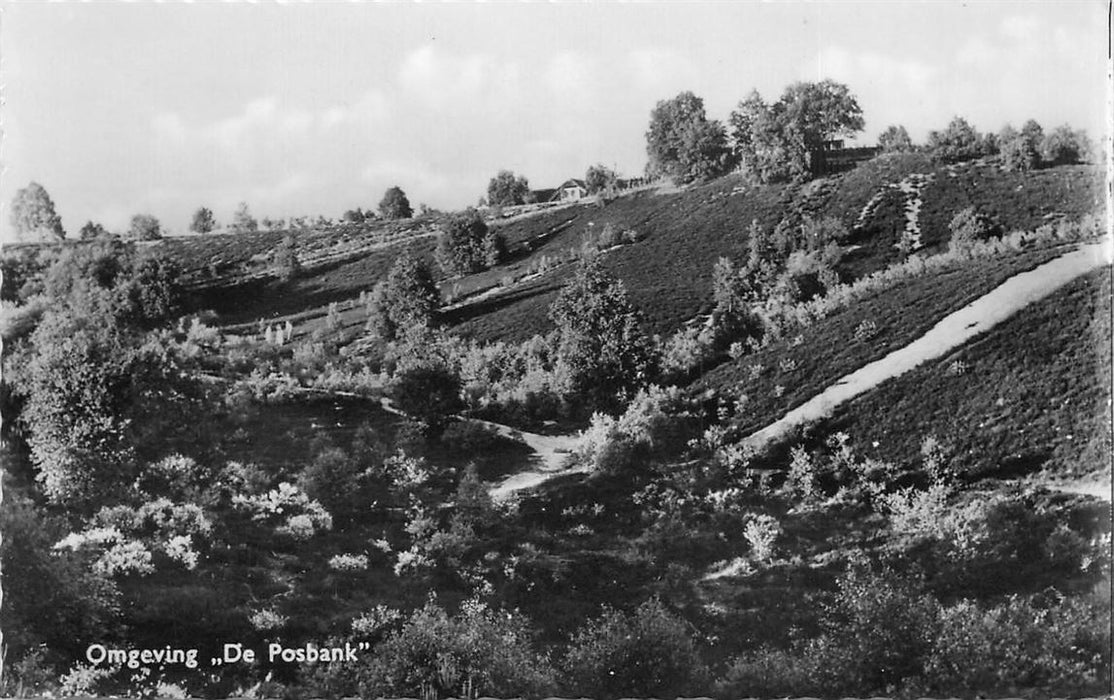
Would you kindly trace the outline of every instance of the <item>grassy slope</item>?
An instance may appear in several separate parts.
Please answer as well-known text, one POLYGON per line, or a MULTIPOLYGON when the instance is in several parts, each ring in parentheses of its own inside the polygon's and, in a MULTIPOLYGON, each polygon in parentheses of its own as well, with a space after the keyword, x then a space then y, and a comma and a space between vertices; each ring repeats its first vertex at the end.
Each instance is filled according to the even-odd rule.
MULTIPOLYGON (((608 252, 605 266, 623 280, 635 303, 645 313, 650 331, 668 334, 688 319, 711 309, 711 269, 718 256, 740 259, 745 255, 747 227, 754 218, 769 229, 790 212, 837 218, 851 229, 866 203, 885 185, 897 183, 911 173, 936 173, 936 180, 925 190, 921 224, 926 244, 946 242, 948 222, 957 210, 974 203, 997 215, 1008 230, 1034 227, 1061 213, 1073 218, 1094 210, 1101 194, 1101 183, 1090 166, 1071 166, 1022 175, 974 165, 957 165, 954 178, 922 154, 880 157, 842 175, 804 186, 747 187, 736 175, 676 194, 655 195, 647 192, 614 201, 605 207, 581 206, 523 220, 503 227, 509 241, 518 242, 556 230, 533 254, 559 256, 578 246, 584 231, 610 223, 622 229, 634 228, 648 237, 643 241, 608 252)), ((460 334, 483 339, 521 339, 551 328, 545 313, 570 270, 565 266, 449 316, 460 334)), ((846 258, 840 273, 857 278, 901 259, 894 246, 905 224, 904 197, 889 193, 849 241, 859 247, 846 258)))
POLYGON ((716 367, 693 384, 694 391, 713 389, 733 401, 743 394, 748 397, 745 408, 735 416, 734 424, 741 434, 748 434, 772 422, 788 411, 806 401, 843 376, 915 340, 948 314, 964 306, 1019 272, 1031 269, 1063 252, 1060 248, 1025 252, 1001 258, 966 261, 945 272, 911 279, 891 289, 881 291, 820 321, 796 336, 781 339, 745 358, 716 367), (873 322, 877 330, 873 336, 856 338, 856 330, 863 321, 873 322), (781 396, 777 396, 777 386, 784 388, 781 396))
MULTIPOLYGON (((519 279, 545 256, 552 261, 568 260, 580 247, 585 234, 610 224, 621 230, 636 229, 645 239, 607 252, 605 266, 624 281, 636 305, 644 312, 650 332, 668 333, 711 307, 711 269, 717 257, 743 258, 746 248, 746 231, 753 219, 770 230, 786 216, 834 216, 852 228, 866 203, 879 191, 913 173, 937 173, 934 181, 925 189, 921 223, 925 242, 938 249, 947 238, 947 223, 958 209, 973 204, 998 215, 1008 229, 1032 227, 1059 213, 1074 217, 1093 208, 1102 187, 1089 166, 1070 166, 1024 174, 1005 173, 990 166, 962 165, 946 170, 919 153, 879 157, 843 174, 804 185, 747 186, 740 176, 729 176, 706 185, 668 194, 642 191, 599 205, 591 203, 554 210, 496 225, 507 239, 511 259, 493 270, 441 283, 443 292, 458 298, 494 288, 490 296, 447 313, 447 320, 457 333, 483 340, 521 340, 550 329, 547 310, 572 269, 563 263, 540 275, 504 289, 495 289, 509 278, 519 279)), ((238 288, 214 287, 200 291, 198 306, 218 310, 224 323, 235 324, 278 316, 294 316, 297 323, 323 316, 327 304, 352 299, 375 284, 402 249, 431 262, 435 239, 428 237, 406 242, 406 236, 423 231, 416 225, 395 223, 298 234, 299 253, 309 268, 301 279, 285 286, 272 279, 259 279, 238 288), (379 245, 383 239, 395 242, 387 248, 379 245)), ((224 278, 266 272, 266 255, 284 234, 266 233, 176 239, 163 244, 189 269, 203 277, 210 264, 217 264, 224 278)), ((895 262, 900 256, 893 246, 904 226, 904 197, 890 191, 850 240, 857 246, 840 269, 845 277, 858 277, 895 262)), ((355 313, 344 322, 354 326, 362 321, 355 313)))
POLYGON ((892 380, 847 405, 815 430, 820 435, 843 429, 860 448, 883 459, 910 465, 918 460, 921 438, 932 434, 945 444, 965 471, 975 476, 994 474, 1006 476, 1043 467, 1065 474, 1082 473, 1109 466, 1108 416, 1110 392, 1110 269, 1093 272, 1025 310, 948 356, 892 380), (962 375, 948 369, 957 361, 967 365, 962 375))

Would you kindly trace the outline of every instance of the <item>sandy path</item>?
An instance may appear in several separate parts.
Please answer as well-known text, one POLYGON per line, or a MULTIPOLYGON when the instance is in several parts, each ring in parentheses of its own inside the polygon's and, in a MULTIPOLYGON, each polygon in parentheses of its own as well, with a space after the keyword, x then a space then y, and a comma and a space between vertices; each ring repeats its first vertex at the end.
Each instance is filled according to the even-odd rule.
POLYGON ((511 475, 490 490, 493 499, 498 500, 504 499, 518 491, 535 487, 554 477, 566 474, 579 473, 586 470, 581 467, 565 468, 565 463, 579 438, 578 434, 549 436, 517 430, 501 424, 473 419, 474 422, 484 425, 506 437, 521 441, 531 448, 535 454, 532 460, 535 464, 534 468, 511 475))
POLYGON ((939 357, 1008 318, 1027 305, 1050 294, 1079 276, 1110 262, 1105 244, 1098 243, 1084 246, 1029 271, 1016 275, 968 305, 944 318, 919 339, 842 378, 818 395, 788 413, 780 419, 746 438, 744 443, 758 448, 792 428, 830 415, 837 406, 871 389, 886 380, 909 371, 921 364, 939 357))
MULTIPOLYGON (((518 430, 502 424, 471 418, 461 418, 469 422, 482 425, 502 436, 525 444, 535 453, 531 458, 532 468, 512 474, 490 489, 489 493, 496 500, 504 499, 516 492, 535 487, 556 476, 583 472, 587 469, 580 466, 565 468, 565 462, 579 440, 579 434, 556 435, 552 436, 518 430)), ((380 404, 384 410, 400 416, 406 416, 387 397, 380 397, 380 404)))

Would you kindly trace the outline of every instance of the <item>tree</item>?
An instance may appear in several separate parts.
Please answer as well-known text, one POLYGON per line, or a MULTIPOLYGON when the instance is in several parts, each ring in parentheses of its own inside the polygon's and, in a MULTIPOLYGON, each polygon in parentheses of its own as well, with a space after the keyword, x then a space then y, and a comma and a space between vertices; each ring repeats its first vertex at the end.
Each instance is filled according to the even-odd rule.
POLYGON ((950 222, 949 227, 951 234, 949 244, 951 248, 961 249, 969 247, 973 244, 996 236, 1000 236, 1002 232, 1002 227, 994 218, 972 207, 968 207, 957 213, 950 222))
POLYGON ((497 175, 490 180, 487 189, 487 201, 490 206, 495 207, 518 205, 525 203, 530 190, 527 179, 523 176, 516 176, 511 170, 500 170, 497 175))
POLYGON ((727 144, 726 132, 720 123, 706 118, 702 99, 687 90, 671 100, 659 101, 651 113, 650 124, 646 136, 649 161, 647 167, 651 175, 668 177, 679 184, 708 180, 723 175, 734 166, 734 160, 727 144))
POLYGON ((790 180, 806 176, 808 169, 808 159, 803 140, 797 131, 784 128, 778 116, 777 105, 769 106, 764 102, 758 92, 753 90, 730 115, 733 150, 744 171, 757 180, 765 183, 790 180))
POLYGON ((195 211, 190 224, 190 230, 196 233, 203 234, 209 233, 217 227, 217 223, 211 210, 206 207, 201 207, 195 211))
POLYGON ((405 253, 394 262, 385 280, 380 281, 373 289, 369 312, 369 327, 384 339, 393 340, 406 328, 413 325, 429 326, 435 323, 441 296, 427 266, 405 253))
POLYGON ((60 218, 55 211, 54 203, 44 188, 36 182, 32 182, 15 194, 12 204, 11 222, 18 237, 24 240, 61 240, 66 236, 60 218))
POLYGON ((419 421, 428 436, 439 436, 454 414, 463 409, 464 404, 460 396, 461 386, 460 376, 444 365, 427 363, 409 367, 399 372, 390 385, 389 395, 396 407, 419 421))
POLYGON ((609 610, 584 626, 573 638, 565 661, 566 675, 578 694, 598 698, 641 697, 672 697, 696 694, 705 670, 690 629, 686 622, 670 613, 657 598, 642 603, 631 615, 609 610))
POLYGON ((505 241, 502 235, 490 229, 476 209, 469 208, 465 211, 448 217, 441 222, 436 255, 438 263, 446 275, 463 275, 488 269, 499 263, 505 255, 505 241))
POLYGON ((891 125, 885 129, 879 137, 878 144, 882 151, 887 153, 900 152, 907 152, 913 150, 913 145, 910 137, 904 126, 900 125, 891 125))
POLYGON ((161 225, 158 219, 152 215, 146 214, 138 214, 132 217, 127 235, 130 240, 144 241, 157 240, 162 238, 162 234, 161 225))
POLYGON ((141 441, 144 423, 154 419, 154 407, 161 393, 168 390, 170 370, 166 358, 141 345, 138 337, 121 330, 105 308, 98 313, 86 308, 80 314, 65 308, 49 311, 31 337, 33 350, 26 364, 15 373, 15 387, 27 400, 19 418, 28 430, 28 444, 45 495, 53 502, 83 505, 124 491, 135 480, 138 448, 154 446, 141 441))
POLYGON ((404 626, 375 648, 375 653, 360 657, 369 659, 367 671, 361 673, 360 695, 367 697, 542 697, 554 690, 554 674, 547 658, 534 650, 529 622, 516 613, 497 612, 476 601, 466 601, 458 615, 451 617, 432 601, 413 613, 404 626))
POLYGON ((409 200, 401 188, 396 186, 387 189, 378 205, 378 209, 381 216, 386 219, 395 219, 412 218, 413 212, 409 200))
POLYGON ((1066 124, 1055 128, 1044 136, 1040 145, 1040 150, 1043 161, 1049 165, 1059 165, 1083 162, 1090 158, 1091 146, 1087 133, 1081 130, 1074 130, 1066 124))
POLYGON ((951 121, 945 131, 930 131, 927 146, 934 156, 946 162, 957 162, 977 158, 984 154, 985 144, 978 133, 964 118, 956 116, 951 121))
POLYGON ((864 125, 861 109, 847 86, 829 79, 817 83, 799 82, 788 86, 777 103, 767 106, 755 90, 737 106, 730 118, 734 149, 747 171, 763 182, 790 179, 822 171, 824 152, 828 143, 838 137, 850 137, 862 130, 864 125))
POLYGON ((291 234, 286 234, 272 254, 272 259, 276 274, 281 281, 288 282, 294 279, 300 274, 302 267, 298 256, 296 238, 291 234))
POLYGON ((91 221, 87 221, 80 230, 79 235, 80 240, 91 240, 101 238, 106 238, 111 235, 101 224, 91 221))
POLYGON ((246 202, 241 202, 234 213, 231 226, 232 230, 238 233, 254 232, 258 230, 258 222, 251 216, 248 206, 246 202))
POLYGON ((589 194, 596 194, 602 192, 606 193, 614 190, 617 185, 617 177, 614 171, 601 164, 596 164, 588 168, 585 175, 585 183, 589 194))
POLYGON ((613 411, 624 405, 634 393, 650 379, 656 364, 652 345, 642 329, 640 316, 628 299, 624 286, 604 273, 598 256, 582 261, 573 279, 559 292, 548 313, 558 330, 558 372, 565 376, 565 393, 583 400, 588 408, 613 411))
POLYGON ((777 111, 784 128, 790 128, 800 134, 809 153, 815 154, 823 150, 825 143, 838 137, 851 137, 863 130, 864 124, 861 108, 847 86, 831 80, 825 80, 818 83, 804 82, 794 83, 786 89, 778 103, 777 111))

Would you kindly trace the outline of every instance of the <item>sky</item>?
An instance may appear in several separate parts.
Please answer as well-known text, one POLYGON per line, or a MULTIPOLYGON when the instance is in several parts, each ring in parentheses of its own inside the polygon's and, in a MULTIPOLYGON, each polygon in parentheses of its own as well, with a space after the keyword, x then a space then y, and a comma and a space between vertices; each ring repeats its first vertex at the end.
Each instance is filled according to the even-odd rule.
POLYGON ((646 162, 645 134, 654 104, 689 89, 704 99, 708 117, 722 120, 754 88, 771 102, 792 82, 830 78, 847 84, 863 109, 866 127, 858 142, 870 145, 889 124, 903 124, 916 142, 960 114, 982 131, 1035 118, 1047 128, 1069 122, 1099 141, 1110 122, 1106 2, 1083 2, 852 2, 402 3, 0 4, 0 240, 11 240, 10 202, 32 180, 48 189, 70 237, 89 219, 119 232, 137 212, 156 215, 171 233, 186 233, 192 212, 205 205, 226 223, 241 200, 257 218, 302 215, 338 217, 351 207, 375 208, 387 187, 400 186, 412 202, 450 210, 475 204, 500 168, 525 175, 534 188, 553 187, 600 162, 627 176, 641 175, 646 162))

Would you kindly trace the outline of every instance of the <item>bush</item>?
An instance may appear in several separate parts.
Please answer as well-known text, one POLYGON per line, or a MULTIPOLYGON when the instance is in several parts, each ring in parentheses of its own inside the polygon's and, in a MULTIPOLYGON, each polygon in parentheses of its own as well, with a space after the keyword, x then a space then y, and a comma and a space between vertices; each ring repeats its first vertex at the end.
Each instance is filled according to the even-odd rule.
POLYGON ((464 275, 484 270, 493 267, 503 260, 506 254, 505 240, 501 234, 488 228, 479 212, 472 208, 447 218, 441 223, 436 252, 438 264, 447 276, 464 275))
POLYGON ((1030 598, 1012 597, 999 605, 984 607, 965 600, 943 611, 938 634, 926 664, 926 680, 934 692, 965 696, 1018 694, 1019 689, 1036 689, 1058 695, 1105 692, 1109 690, 1110 666, 1110 602, 1096 604, 1077 600, 1057 600, 1051 604, 1030 598))
POLYGON ((585 625, 574 637, 565 660, 565 670, 569 686, 573 691, 590 697, 605 699, 623 697, 670 697, 698 692, 705 682, 705 670, 688 624, 668 611, 658 599, 654 598, 642 604, 629 615, 611 609, 585 625))
POLYGON ((404 626, 376 647, 369 664, 360 673, 360 692, 363 697, 414 697, 426 699, 450 697, 539 697, 554 690, 554 674, 547 658, 533 649, 528 621, 517 613, 497 612, 476 601, 467 601, 458 615, 450 617, 444 609, 432 602, 412 614, 404 626))
POLYGON ((968 207, 957 213, 950 222, 949 227, 951 233, 950 246, 958 250, 966 250, 971 248, 974 244, 985 241, 993 237, 999 237, 1003 234, 1001 226, 995 219, 988 215, 978 211, 973 207, 968 207))
POLYGON ((444 366, 426 366, 410 367, 402 371, 394 378, 388 392, 391 399, 399 409, 418 420, 422 424, 427 436, 439 436, 453 415, 465 407, 460 397, 461 383, 460 376, 444 366))

